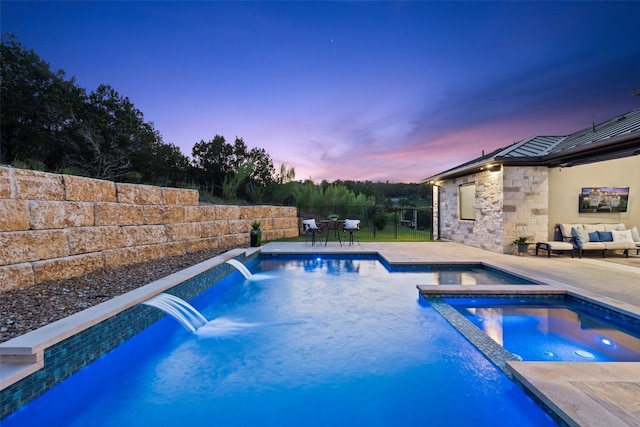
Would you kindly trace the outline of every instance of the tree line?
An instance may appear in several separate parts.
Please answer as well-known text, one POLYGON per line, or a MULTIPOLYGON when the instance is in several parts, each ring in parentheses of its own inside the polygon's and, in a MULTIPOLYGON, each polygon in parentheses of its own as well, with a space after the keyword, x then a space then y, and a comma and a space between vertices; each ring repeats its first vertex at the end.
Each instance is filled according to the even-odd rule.
POLYGON ((377 200, 405 197, 410 198, 425 192, 425 186, 417 184, 396 184, 350 181, 323 182, 317 185, 310 181, 296 182, 294 167, 282 164, 277 170, 267 152, 261 148, 249 148, 243 139, 237 136, 232 144, 220 135, 195 143, 188 159, 176 145, 164 141, 162 136, 129 99, 107 84, 102 84, 90 92, 79 86, 74 77, 68 78, 63 70, 52 71, 49 64, 30 49, 25 48, 15 35, 3 34, 0 55, 0 163, 25 168, 91 177, 106 180, 198 189, 204 202, 225 200, 294 205, 328 197, 348 203, 373 203, 377 200))

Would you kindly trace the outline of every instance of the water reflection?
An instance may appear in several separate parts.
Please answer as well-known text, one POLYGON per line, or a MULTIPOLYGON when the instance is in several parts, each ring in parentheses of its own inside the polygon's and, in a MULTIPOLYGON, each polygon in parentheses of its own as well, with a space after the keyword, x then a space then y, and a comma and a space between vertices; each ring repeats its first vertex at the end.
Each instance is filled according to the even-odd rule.
POLYGON ((606 361, 640 361, 640 333, 620 328, 607 321, 590 314, 567 308, 522 306, 514 305, 510 306, 480 307, 455 307, 491 338, 508 350, 522 356, 524 360, 552 360, 575 361, 583 360, 606 361), (586 353, 594 357, 584 357, 586 353))
POLYGON ((355 260, 335 259, 314 258, 300 261, 305 271, 309 272, 318 270, 320 271, 326 269, 327 274, 338 275, 344 273, 358 273, 360 270, 360 262, 355 260))

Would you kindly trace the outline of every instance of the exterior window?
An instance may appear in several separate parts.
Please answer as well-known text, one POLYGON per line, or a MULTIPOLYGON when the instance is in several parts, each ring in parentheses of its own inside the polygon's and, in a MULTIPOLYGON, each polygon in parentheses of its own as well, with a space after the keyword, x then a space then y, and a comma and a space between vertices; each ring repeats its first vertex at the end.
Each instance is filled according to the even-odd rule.
POLYGON ((461 220, 475 220, 476 204, 476 187, 475 182, 471 184, 467 184, 459 186, 459 212, 461 220))

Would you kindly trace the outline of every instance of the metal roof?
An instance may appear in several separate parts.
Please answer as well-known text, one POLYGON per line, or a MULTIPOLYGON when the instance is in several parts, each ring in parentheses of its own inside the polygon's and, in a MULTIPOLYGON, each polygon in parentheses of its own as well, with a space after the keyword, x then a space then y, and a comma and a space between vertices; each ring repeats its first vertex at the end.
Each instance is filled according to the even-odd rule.
POLYGON ((640 108, 624 115, 619 116, 605 122, 588 128, 572 134, 567 137, 549 151, 549 153, 558 153, 562 151, 579 147, 606 139, 634 132, 640 131, 640 108))
POLYGON ((516 143, 511 146, 504 149, 496 156, 498 157, 517 158, 526 157, 538 157, 546 154, 561 141, 567 137, 561 136, 536 136, 516 143))
POLYGON ((425 182, 432 180, 447 179, 474 173, 491 163, 496 162, 509 165, 549 166, 547 167, 567 166, 590 163, 640 154, 640 108, 630 112, 566 136, 535 136, 515 143, 423 180, 425 182))

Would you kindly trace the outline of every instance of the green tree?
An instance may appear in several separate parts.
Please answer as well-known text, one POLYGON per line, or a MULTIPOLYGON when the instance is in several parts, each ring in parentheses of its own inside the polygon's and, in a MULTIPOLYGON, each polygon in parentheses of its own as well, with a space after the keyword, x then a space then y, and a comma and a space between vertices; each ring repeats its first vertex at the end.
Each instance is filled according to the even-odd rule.
POLYGON ((149 172, 145 167, 157 144, 161 143, 160 137, 151 124, 144 122, 143 115, 128 98, 120 95, 115 89, 108 85, 100 85, 96 90, 90 93, 81 111, 74 117, 73 126, 75 134, 78 138, 72 148, 67 151, 67 162, 73 167, 84 167, 92 177, 117 181, 125 180, 131 175, 149 178, 149 172))
POLYGON ((238 191, 241 186, 248 180, 253 170, 253 162, 248 163, 239 165, 236 172, 232 174, 226 175, 223 182, 223 196, 228 199, 238 199, 238 191))
POLYGON ((227 197, 233 192, 237 198, 250 198, 264 193, 260 188, 265 189, 274 179, 274 169, 272 161, 264 149, 256 148, 249 150, 243 139, 236 137, 233 145, 227 143, 223 136, 217 135, 209 142, 201 141, 193 146, 192 152, 195 180, 202 186, 214 194, 227 197))
POLYGON ((202 140, 194 145, 192 149, 192 160, 194 168, 194 179, 198 184, 211 193, 220 195, 225 176, 230 167, 227 163, 229 158, 232 154, 232 147, 226 143, 225 138, 219 135, 215 135, 213 139, 206 142, 202 140))
POLYGON ((319 208, 329 208, 338 207, 345 210, 342 212, 333 212, 343 216, 351 212, 351 208, 375 205, 375 199, 366 196, 362 194, 356 194, 343 185, 338 185, 330 184, 325 187, 321 185, 316 185, 309 181, 296 188, 295 193, 296 206, 303 209, 308 207, 319 208))
POLYGON ((3 35, 0 47, 0 68, 1 72, 0 91, 0 163, 8 163, 14 161, 42 162, 49 168, 53 169, 63 166, 63 156, 70 133, 70 126, 73 121, 75 112, 81 109, 86 96, 83 90, 76 86, 74 78, 66 82, 64 70, 52 72, 48 63, 44 61, 32 50, 25 49, 14 35, 3 35))

